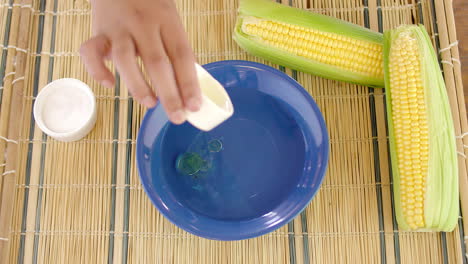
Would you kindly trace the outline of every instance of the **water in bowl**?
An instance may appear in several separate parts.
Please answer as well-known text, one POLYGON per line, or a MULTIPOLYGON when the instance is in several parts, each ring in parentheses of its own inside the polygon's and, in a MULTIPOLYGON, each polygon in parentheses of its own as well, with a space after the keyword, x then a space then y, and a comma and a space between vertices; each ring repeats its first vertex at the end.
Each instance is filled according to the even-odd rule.
POLYGON ((220 126, 209 132, 202 132, 187 124, 179 126, 169 125, 165 133, 166 139, 162 146, 163 156, 158 164, 153 163, 153 166, 159 166, 167 186, 180 202, 194 211, 205 216, 222 220, 245 220, 257 217, 269 212, 285 198, 297 184, 304 168, 304 139, 299 127, 284 104, 270 96, 255 90, 237 89, 230 94, 236 108, 234 116, 220 126), (289 162, 284 162, 286 156, 289 162))
POLYGON ((195 138, 192 144, 188 148, 187 152, 180 154, 176 161, 176 168, 179 173, 183 175, 191 176, 195 178, 199 178, 205 176, 210 172, 216 157, 216 153, 222 151, 222 141, 218 139, 209 139, 210 137, 206 133, 200 132, 195 138))

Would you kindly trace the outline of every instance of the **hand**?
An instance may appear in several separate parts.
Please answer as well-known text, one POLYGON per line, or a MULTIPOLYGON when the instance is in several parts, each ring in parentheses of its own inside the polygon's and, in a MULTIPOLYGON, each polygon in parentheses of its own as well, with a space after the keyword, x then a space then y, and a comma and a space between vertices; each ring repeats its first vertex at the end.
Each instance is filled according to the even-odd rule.
POLYGON ((149 84, 145 81, 142 73, 137 63, 137 56, 141 57, 146 71, 171 122, 179 125, 185 121, 184 110, 193 111, 198 111, 201 104, 201 94, 195 69, 195 59, 182 24, 180 20, 173 0, 92 0, 93 14, 93 37, 81 45, 80 53, 86 68, 90 75, 106 87, 112 88, 116 80, 104 63, 104 59, 112 59, 123 80, 136 100, 147 107, 154 107, 157 99, 149 84))

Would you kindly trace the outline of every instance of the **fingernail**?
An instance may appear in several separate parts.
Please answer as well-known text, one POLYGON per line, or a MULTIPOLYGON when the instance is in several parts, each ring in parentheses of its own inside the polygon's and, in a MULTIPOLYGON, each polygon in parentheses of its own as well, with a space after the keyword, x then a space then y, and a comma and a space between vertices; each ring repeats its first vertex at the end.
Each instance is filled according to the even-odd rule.
POLYGON ((108 80, 103 80, 102 83, 103 86, 107 88, 113 88, 113 86, 112 82, 111 82, 108 80))
POLYGON ((146 106, 146 107, 151 108, 155 106, 156 102, 155 98, 152 96, 147 96, 143 98, 141 103, 146 106))
POLYGON ((198 111, 200 109, 202 101, 198 98, 192 98, 188 100, 187 105, 188 110, 194 112, 198 111))
POLYGON ((179 110, 170 114, 170 117, 171 121, 177 124, 180 124, 184 122, 185 120, 185 113, 183 111, 179 110))

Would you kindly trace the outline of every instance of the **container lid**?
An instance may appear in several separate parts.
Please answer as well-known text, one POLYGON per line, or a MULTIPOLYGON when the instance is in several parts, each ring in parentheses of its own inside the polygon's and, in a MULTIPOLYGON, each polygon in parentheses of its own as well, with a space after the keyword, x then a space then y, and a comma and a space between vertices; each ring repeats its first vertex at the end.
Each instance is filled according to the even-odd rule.
POLYGON ((68 78, 64 78, 53 81, 44 87, 39 93, 36 99, 33 112, 35 120, 38 126, 44 133, 57 140, 66 142, 80 140, 88 134, 94 126, 96 119, 96 102, 94 94, 88 85, 76 79, 68 78))

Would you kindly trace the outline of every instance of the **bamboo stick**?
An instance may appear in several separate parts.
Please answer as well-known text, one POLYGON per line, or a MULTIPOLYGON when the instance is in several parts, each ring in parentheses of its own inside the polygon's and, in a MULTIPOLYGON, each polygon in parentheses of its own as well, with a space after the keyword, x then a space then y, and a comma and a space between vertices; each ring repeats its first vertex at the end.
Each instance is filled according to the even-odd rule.
MULTIPOLYGON (((14 185, 16 181, 16 170, 17 166, 19 130, 22 125, 19 119, 14 116, 10 119, 10 113, 21 113, 23 108, 22 101, 24 82, 19 79, 25 77, 26 54, 22 53, 16 54, 15 50, 11 49, 7 61, 6 75, 14 71, 12 78, 8 78, 4 83, 4 89, 2 106, 2 110, 0 114, 0 133, 13 141, 5 145, 3 140, 0 146, 0 153, 4 153, 6 148, 5 169, 2 176, 3 180, 1 195, 0 214, 0 237, 7 239, 0 241, 0 262, 5 263, 7 258, 10 244, 8 240, 10 236, 9 232, 9 228, 12 218, 13 202, 15 191, 14 185), (4 172, 12 172, 7 174, 4 172)), ((17 32, 13 26, 10 35, 11 44, 25 50, 29 39, 28 33, 30 24, 30 10, 20 10, 16 9, 13 13, 12 24, 18 26, 17 32), (20 18, 23 23, 19 24, 20 18)), ((25 0, 18 2, 21 4, 31 4, 31 1, 25 0)), ((3 156, 0 160, 3 160, 3 156)))

